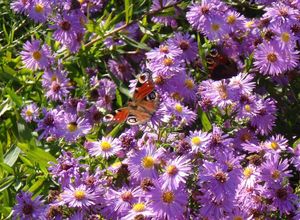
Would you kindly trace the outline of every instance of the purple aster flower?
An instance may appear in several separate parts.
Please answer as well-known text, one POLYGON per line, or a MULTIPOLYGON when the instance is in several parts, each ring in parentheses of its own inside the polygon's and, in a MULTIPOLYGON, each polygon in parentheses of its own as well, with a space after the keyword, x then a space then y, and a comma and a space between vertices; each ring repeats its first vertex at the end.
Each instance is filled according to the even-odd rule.
POLYGON ((201 1, 201 3, 196 3, 192 4, 189 8, 189 10, 186 15, 188 21, 194 29, 198 30, 199 31, 203 31, 204 29, 204 24, 208 22, 208 20, 213 18, 217 16, 218 17, 220 17, 220 13, 225 11, 227 8, 222 2, 214 0, 210 1, 211 0, 204 0, 206 1, 201 1))
POLYGON ((258 180, 258 178, 260 174, 258 169, 254 166, 252 165, 248 165, 250 166, 245 167, 243 171, 243 174, 241 178, 241 187, 249 188, 253 188, 256 184, 258 180))
POLYGON ((168 189, 172 190, 173 189, 177 189, 180 185, 181 183, 185 183, 187 177, 190 173, 191 169, 190 160, 183 156, 173 159, 168 161, 165 167, 165 171, 164 172, 161 176, 160 180, 164 189, 168 189))
POLYGON ((32 193, 30 192, 21 192, 16 195, 17 204, 14 206, 13 211, 13 219, 27 220, 32 219, 42 220, 46 220, 46 208, 41 199, 41 196, 38 196, 34 199, 32 199, 32 193))
MULTIPOLYGON (((171 26, 175 25, 173 24, 175 20, 174 17, 174 15, 170 15, 169 14, 165 15, 154 15, 151 19, 152 21, 156 23, 160 23, 166 26, 171 26)), ((152 12, 159 11, 163 8, 176 3, 179 0, 153 0, 152 3, 150 10, 152 12)), ((175 12, 175 15, 178 14, 176 8, 174 8, 175 12)))
POLYGON ((53 38, 61 43, 65 45, 71 44, 72 42, 77 40, 77 33, 81 33, 83 32, 83 28, 80 22, 80 20, 81 16, 77 16, 79 15, 75 12, 70 14, 65 13, 62 15, 58 15, 54 20, 55 24, 50 26, 51 29, 55 30, 53 34, 53 38))
POLYGON ((114 139, 111 137, 101 137, 103 138, 99 141, 93 142, 87 142, 85 145, 88 150, 89 154, 93 156, 101 156, 105 158, 107 158, 111 156, 116 155, 117 152, 121 150, 121 145, 118 139, 114 139))
POLYGON ((94 190, 89 188, 85 185, 82 184, 77 187, 70 185, 64 189, 64 190, 60 195, 60 201, 57 203, 60 205, 67 205, 70 207, 87 208, 91 206, 93 206, 97 204, 101 195, 97 190, 94 190))
POLYGON ((181 186, 175 190, 176 189, 163 189, 162 185, 160 182, 156 181, 154 183, 155 187, 149 192, 149 198, 151 202, 151 204, 150 205, 154 212, 157 220, 160 219, 184 219, 183 217, 184 213, 184 209, 187 204, 187 194, 184 188, 181 186))
POLYGON ((228 172, 227 167, 217 164, 219 163, 214 163, 206 161, 205 161, 202 168, 201 169, 199 175, 199 181, 200 185, 204 184, 205 187, 209 189, 209 190, 215 197, 217 201, 221 201, 222 200, 226 197, 230 197, 234 196, 236 188, 239 183, 239 175, 234 174, 237 171, 230 170, 232 171, 228 172))
POLYGON ((210 135, 206 132, 198 131, 190 131, 190 133, 188 137, 186 138, 187 142, 191 145, 192 149, 192 152, 196 153, 200 152, 204 152, 207 148, 210 139, 210 135))
POLYGON ((95 90, 96 94, 95 93, 96 97, 95 98, 97 99, 96 106, 101 109, 109 111, 113 110, 112 109, 112 102, 115 98, 116 92, 116 86, 114 82, 109 79, 105 78, 103 79, 101 79, 98 83, 98 88, 95 90))
POLYGON ((298 144, 295 148, 291 149, 290 150, 293 155, 292 159, 291 159, 293 164, 299 172, 300 170, 300 144, 298 144))
POLYGON ((258 102, 258 114, 254 117, 251 120, 251 125, 257 128, 257 132, 263 135, 265 135, 269 133, 272 129, 272 127, 275 125, 276 113, 277 108, 276 110, 275 102, 273 99, 269 98, 265 99, 260 99, 258 102))
POLYGON ((276 35, 276 39, 279 44, 279 46, 281 49, 292 50, 294 49, 294 46, 296 42, 297 38, 290 28, 280 26, 275 29, 276 35))
POLYGON ((79 138, 88 134, 91 129, 91 125, 89 124, 87 119, 86 119, 70 113, 64 113, 63 116, 62 121, 60 125, 60 136, 64 138, 67 142, 73 142, 77 140, 79 138))
POLYGON ((142 149, 139 150, 134 152, 129 156, 127 160, 128 168, 129 169, 131 178, 138 180, 142 180, 144 178, 151 178, 156 179, 158 176, 157 170, 155 166, 160 155, 160 152, 156 150, 155 146, 152 144, 148 142, 148 144, 145 144, 142 149))
POLYGON ((225 17, 226 22, 229 27, 230 31, 233 32, 237 31, 238 29, 242 29, 245 21, 245 17, 240 14, 237 12, 232 10, 228 10, 225 15, 226 19, 225 17))
POLYGON ((252 94, 252 92, 255 87, 255 82, 253 81, 254 77, 253 75, 249 74, 240 73, 236 76, 234 76, 229 79, 230 80, 229 85, 236 93, 243 94, 243 95, 252 94))
POLYGON ((130 211, 128 211, 128 214, 122 218, 121 219, 121 220, 138 219, 147 219, 153 217, 154 217, 154 212, 150 207, 149 202, 144 201, 141 199, 140 198, 138 202, 133 204, 130 211))
POLYGON ((25 13, 23 14, 27 13, 30 6, 31 0, 14 0, 10 5, 11 8, 14 12, 19 13, 25 13))
POLYGON ((187 61, 187 62, 191 62, 195 60, 197 58, 198 54, 198 46, 196 41, 187 33, 183 34, 179 32, 176 32, 173 38, 172 38, 167 41, 168 45, 172 46, 173 45, 178 47, 182 50, 181 57, 183 59, 187 61))
POLYGON ((259 178, 263 181, 264 181, 268 184, 277 183, 282 183, 284 179, 288 178, 292 176, 290 170, 288 170, 289 165, 289 161, 287 159, 283 160, 280 160, 280 156, 277 154, 273 155, 270 155, 266 161, 261 165, 260 170, 260 174, 259 178))
POLYGON ((256 144, 258 143, 257 137, 256 137, 255 133, 247 128, 244 128, 240 129, 236 132, 235 137, 233 142, 234 144, 234 148, 237 149, 242 149, 242 145, 248 142, 250 142, 256 144))
POLYGON ((213 129, 210 135, 209 136, 209 140, 207 146, 206 152, 208 152, 215 157, 218 157, 220 153, 224 152, 225 150, 229 148, 230 149, 232 145, 232 138, 229 138, 229 135, 224 133, 221 128, 214 125, 213 124, 213 129))
POLYGON ((58 137, 59 128, 61 124, 61 121, 63 112, 56 109, 53 109, 48 111, 45 109, 42 110, 44 116, 42 119, 38 120, 38 126, 36 130, 38 131, 42 131, 42 132, 39 137, 39 139, 46 138, 50 136, 56 138, 58 137))
POLYGON ((178 58, 172 58, 166 57, 164 58, 155 60, 151 60, 148 64, 147 62, 147 67, 152 73, 153 71, 153 77, 155 78, 156 76, 161 74, 165 78, 170 78, 175 75, 184 71, 184 65, 183 60, 182 60, 178 58))
POLYGON ((278 3, 273 3, 270 7, 266 7, 266 12, 263 16, 263 18, 267 18, 271 20, 270 21, 271 25, 275 27, 280 26, 288 25, 291 26, 296 23, 298 22, 297 17, 298 14, 299 16, 299 11, 287 5, 282 2, 276 2, 278 3))
POLYGON ((26 68, 33 70, 41 69, 45 69, 50 66, 52 62, 53 58, 52 59, 50 48, 45 44, 41 46, 41 42, 38 40, 33 40, 32 42, 26 41, 26 42, 23 47, 23 51, 20 53, 22 58, 23 63, 24 63, 26 68))
POLYGON ((280 135, 270 137, 267 141, 265 141, 263 145, 265 146, 265 151, 270 152, 270 154, 276 153, 279 154, 282 152, 284 152, 288 147, 288 141, 284 136, 280 135))
POLYGON ((21 115, 24 119, 27 122, 36 121, 38 117, 39 113, 39 110, 36 104, 34 103, 27 105, 22 109, 21 115))
POLYGON ((104 212, 107 213, 111 213, 107 216, 114 215, 118 215, 116 216, 121 217, 125 214, 131 209, 133 204, 137 203, 139 200, 139 198, 144 197, 143 193, 140 187, 131 188, 125 187, 120 188, 122 189, 117 190, 117 191, 113 189, 109 189, 105 195, 106 202, 107 206, 105 208, 104 212))
POLYGON ((110 70, 113 74, 115 76, 120 80, 125 81, 129 81, 132 77, 132 73, 134 72, 131 66, 127 61, 126 59, 122 58, 118 60, 112 60, 112 59, 108 61, 108 65, 110 70))
POLYGON ((68 98, 63 104, 63 109, 64 109, 66 113, 76 114, 78 115, 82 115, 86 110, 87 101, 83 98, 83 99, 72 98, 68 98))
POLYGON ((32 1, 28 10, 29 10, 29 17, 33 19, 36 22, 44 22, 46 21, 48 17, 51 12, 51 5, 49 1, 47 0, 36 0, 32 1))
POLYGON ((278 43, 276 43, 273 41, 270 43, 266 43, 266 42, 258 46, 259 47, 255 50, 254 57, 255 58, 254 65, 263 75, 266 75, 277 76, 283 73, 284 71, 289 70, 293 68, 297 65, 297 52, 293 51, 283 50, 279 47, 278 43))
POLYGON ((231 198, 226 197, 222 200, 216 200, 216 198, 211 193, 207 192, 203 192, 204 196, 203 194, 199 199, 199 203, 202 205, 200 209, 200 216, 205 219, 225 219, 225 213, 231 213, 233 209, 233 202, 231 198))
POLYGON ((236 119, 247 120, 251 119, 259 113, 257 103, 257 98, 256 96, 242 95, 237 103, 234 104, 236 104, 235 108, 236 112, 236 119))
POLYGON ((267 207, 272 211, 279 211, 280 215, 286 214, 290 214, 290 213, 295 211, 297 202, 299 202, 296 200, 299 200, 298 196, 293 193, 293 191, 292 187, 288 185, 282 186, 281 184, 277 183, 276 184, 272 184, 268 189, 263 192, 263 196, 264 196, 269 199, 270 199, 270 205, 267 207))
POLYGON ((206 97, 211 100, 213 105, 217 106, 222 109, 227 107, 232 104, 233 104, 233 102, 239 98, 239 94, 237 94, 229 84, 224 80, 219 80, 221 81, 210 81, 211 83, 209 90, 205 90, 207 91, 200 93, 202 94, 206 97))
POLYGON ((46 90, 46 97, 52 100, 57 101, 63 101, 63 100, 69 93, 70 85, 69 80, 66 76, 67 73, 59 68, 58 68, 53 71, 45 71, 43 76, 43 80, 42 82, 43 86, 46 90))
POLYGON ((163 120, 165 122, 173 124, 175 126, 183 126, 192 124, 196 119, 197 115, 191 110, 190 109, 179 102, 173 99, 167 98, 163 104, 163 110, 165 113, 163 120))
POLYGON ((74 158, 71 152, 62 151, 62 152, 58 159, 57 158, 57 163, 50 162, 50 165, 49 170, 53 179, 57 179, 58 183, 64 187, 68 186, 71 182, 71 181, 74 177, 79 175, 79 170, 81 166, 79 162, 80 158, 74 158))
POLYGON ((160 60, 166 58, 170 58, 172 59, 177 58, 182 54, 182 50, 178 47, 179 45, 172 42, 168 42, 167 40, 167 43, 165 43, 161 44, 158 48, 153 49, 150 51, 146 53, 146 55, 148 60, 160 60))

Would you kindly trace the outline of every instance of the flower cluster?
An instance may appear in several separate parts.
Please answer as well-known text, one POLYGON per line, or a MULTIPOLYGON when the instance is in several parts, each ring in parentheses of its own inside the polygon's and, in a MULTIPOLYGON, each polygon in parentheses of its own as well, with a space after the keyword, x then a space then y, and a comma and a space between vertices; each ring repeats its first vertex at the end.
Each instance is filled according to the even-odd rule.
MULTIPOLYGON (((300 1, 255 1, 265 5, 263 16, 252 19, 240 14, 236 9, 219 0, 207 0, 188 5, 185 21, 177 19, 183 12, 174 0, 159 1, 153 0, 150 13, 170 7, 175 13, 169 16, 154 13, 150 22, 173 30, 164 40, 142 38, 141 23, 135 21, 130 25, 116 21, 115 28, 121 31, 107 36, 101 43, 104 51, 110 51, 101 62, 105 63, 105 70, 98 67, 95 61, 91 67, 81 69, 84 84, 77 83, 78 77, 56 51, 41 40, 32 40, 25 43, 21 56, 25 67, 33 71, 42 71, 41 83, 47 104, 31 103, 23 108, 21 115, 28 122, 35 125, 42 143, 52 143, 64 147, 55 163, 50 164, 49 171, 54 189, 48 192, 47 201, 43 203, 39 196, 32 200, 30 193, 22 192, 18 195, 13 215, 22 219, 176 219, 238 219, 299 218, 299 196, 294 192, 293 171, 300 171, 300 145, 293 147, 290 139, 275 129, 279 105, 275 98, 259 82, 267 79, 279 86, 290 83, 289 71, 299 68, 299 21, 300 1), (124 84, 128 86, 134 100, 139 90, 139 82, 134 75, 149 71, 149 82, 153 83, 159 99, 154 113, 150 115, 147 105, 153 105, 148 96, 136 101, 130 113, 151 118, 144 123, 127 127, 120 133, 104 122, 103 115, 121 107, 124 84), (135 42, 143 41, 143 47, 136 50, 133 57, 125 52, 128 40, 135 42), (183 31, 176 22, 183 22, 189 31, 183 31), (220 74, 220 80, 211 79, 213 74, 220 74)), ((103 1, 79 1, 74 5, 74 1, 16 0, 11 5, 13 10, 47 26, 52 33, 52 37, 60 46, 59 50, 67 48, 73 54, 81 50, 81 42, 94 34, 85 29, 89 12, 99 12, 104 6, 103 1)), ((106 20, 98 26, 106 26, 106 20)))

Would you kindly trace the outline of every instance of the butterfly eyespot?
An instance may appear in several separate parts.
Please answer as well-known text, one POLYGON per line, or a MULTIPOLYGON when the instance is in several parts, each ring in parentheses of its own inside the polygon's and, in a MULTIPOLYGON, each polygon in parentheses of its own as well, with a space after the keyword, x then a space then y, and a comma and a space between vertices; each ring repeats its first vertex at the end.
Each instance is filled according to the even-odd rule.
POLYGON ((151 100, 155 100, 157 97, 157 93, 154 91, 152 91, 146 98, 146 100, 151 101, 151 100))
POLYGON ((127 121, 127 123, 133 125, 138 123, 136 122, 138 122, 136 117, 134 116, 128 116, 127 121))
POLYGON ((146 82, 147 80, 148 82, 149 75, 146 73, 141 73, 143 74, 139 74, 138 77, 138 81, 142 84, 146 82))
POLYGON ((108 114, 104 116, 103 121, 105 122, 109 122, 113 120, 114 116, 112 114, 108 114))
POLYGON ((212 50, 211 48, 210 54, 213 58, 214 57, 218 56, 219 53, 217 49, 213 48, 212 50))
POLYGON ((213 59, 208 57, 207 59, 206 57, 206 62, 209 64, 213 64, 214 62, 214 60, 213 59))

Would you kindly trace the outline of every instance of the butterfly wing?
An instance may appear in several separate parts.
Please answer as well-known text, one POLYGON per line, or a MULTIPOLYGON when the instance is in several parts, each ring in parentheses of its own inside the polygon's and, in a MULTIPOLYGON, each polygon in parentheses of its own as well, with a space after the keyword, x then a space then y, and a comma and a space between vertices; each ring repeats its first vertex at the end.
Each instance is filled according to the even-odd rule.
POLYGON ((208 67, 210 78, 214 80, 218 80, 230 78, 237 75, 238 73, 238 68, 236 62, 225 54, 222 51, 219 47, 215 47, 217 48, 213 48, 211 52, 206 56, 208 67))
POLYGON ((135 91, 133 97, 133 101, 137 102, 142 100, 146 97, 153 91, 155 87, 153 81, 149 78, 149 74, 147 73, 142 73, 137 76, 138 80, 135 91))
POLYGON ((149 75, 145 73, 138 75, 138 81, 133 97, 133 101, 128 102, 128 106, 120 109, 116 110, 115 114, 109 114, 104 117, 104 121, 108 122, 121 123, 126 122, 130 125, 135 125, 142 124, 150 120, 153 114, 156 110, 158 105, 158 101, 159 99, 158 95, 154 89, 154 85, 153 80, 149 79, 149 75))
POLYGON ((128 117, 130 112, 130 108, 129 107, 125 107, 123 108, 117 109, 114 114, 108 114, 104 116, 104 120, 105 122, 122 123, 126 121, 128 117))

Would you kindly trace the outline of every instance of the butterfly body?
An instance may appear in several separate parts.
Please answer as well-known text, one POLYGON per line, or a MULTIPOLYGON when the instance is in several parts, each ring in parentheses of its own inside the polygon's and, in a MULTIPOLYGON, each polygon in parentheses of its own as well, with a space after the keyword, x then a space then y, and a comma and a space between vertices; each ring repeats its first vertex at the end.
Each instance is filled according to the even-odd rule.
POLYGON ((214 47, 211 51, 206 57, 209 73, 209 77, 214 80, 218 80, 230 78, 237 75, 238 73, 238 67, 236 62, 231 58, 226 55, 219 47, 214 47))
POLYGON ((121 108, 115 111, 115 114, 109 114, 104 117, 105 122, 121 123, 126 122, 131 125, 135 125, 142 124, 150 120, 153 114, 157 110, 159 98, 157 93, 154 89, 154 84, 147 74, 139 74, 138 77, 138 81, 133 97, 132 101, 129 101, 126 107, 121 108))

